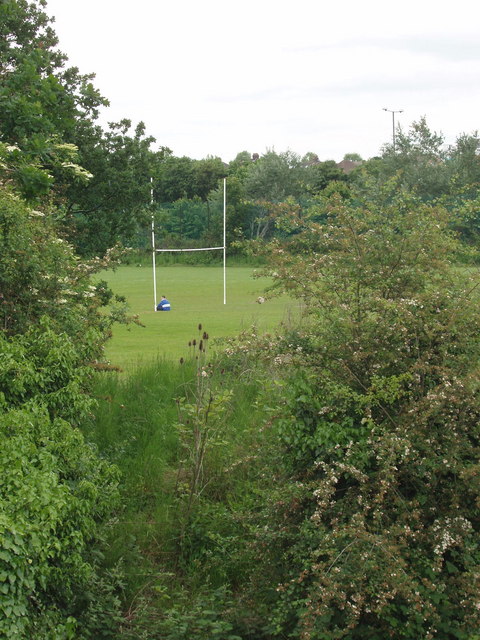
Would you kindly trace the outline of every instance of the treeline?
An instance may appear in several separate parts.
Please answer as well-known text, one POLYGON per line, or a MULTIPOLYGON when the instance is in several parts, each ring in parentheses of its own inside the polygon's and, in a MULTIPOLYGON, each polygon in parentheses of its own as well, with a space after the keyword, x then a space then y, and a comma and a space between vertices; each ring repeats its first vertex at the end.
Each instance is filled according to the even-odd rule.
MULTIPOLYGON (((106 250, 118 244, 140 248, 147 246, 149 222, 153 211, 163 245, 179 246, 218 243, 222 238, 223 178, 228 178, 227 241, 236 251, 238 241, 271 237, 275 232, 275 205, 290 199, 303 210, 315 204, 316 199, 336 191, 346 196, 351 185, 382 184, 400 174, 402 187, 413 190, 424 202, 442 198, 457 209, 460 202, 476 200, 480 170, 478 153, 480 141, 477 133, 460 134, 455 144, 447 146, 442 135, 431 131, 424 118, 412 124, 408 131, 397 130, 395 149, 387 142, 377 157, 363 160, 357 153, 347 153, 342 162, 321 159, 314 151, 301 156, 292 151, 239 152, 233 161, 226 163, 216 156, 199 160, 175 156, 172 150, 156 144, 141 122, 135 126, 127 119, 109 125, 106 130, 98 125, 98 112, 109 103, 93 85, 94 76, 81 74, 78 69, 67 65, 67 57, 57 49, 58 43, 43 1, 7 0, 1 4, 0 89, 0 156, 2 163, 2 183, 12 185, 30 204, 52 210, 62 233, 81 256, 105 255, 106 250)), ((469 204, 455 222, 466 238, 473 241, 478 235, 478 221, 469 204)))

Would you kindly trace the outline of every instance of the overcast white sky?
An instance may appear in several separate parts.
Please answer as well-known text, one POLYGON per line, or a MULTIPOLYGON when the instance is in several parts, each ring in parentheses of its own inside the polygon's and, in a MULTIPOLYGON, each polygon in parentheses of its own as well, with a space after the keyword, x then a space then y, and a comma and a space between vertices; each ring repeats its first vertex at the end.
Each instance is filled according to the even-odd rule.
POLYGON ((158 139, 155 147, 168 146, 175 155, 201 159, 211 154, 229 162, 242 150, 261 154, 272 148, 279 152, 290 150, 301 155, 312 150, 322 160, 341 160, 345 153, 355 152, 367 158, 377 154, 384 143, 392 140, 392 114, 381 109, 404 110, 394 118, 404 129, 424 115, 432 130, 443 133, 449 144, 460 134, 480 129, 480 5, 477 0, 403 0, 395 3, 384 0, 235 0, 48 0, 47 13, 54 18, 60 49, 69 56, 69 63, 78 67, 82 73, 96 73, 95 85, 112 105, 101 114, 104 123, 125 118, 146 123, 147 133, 158 139))

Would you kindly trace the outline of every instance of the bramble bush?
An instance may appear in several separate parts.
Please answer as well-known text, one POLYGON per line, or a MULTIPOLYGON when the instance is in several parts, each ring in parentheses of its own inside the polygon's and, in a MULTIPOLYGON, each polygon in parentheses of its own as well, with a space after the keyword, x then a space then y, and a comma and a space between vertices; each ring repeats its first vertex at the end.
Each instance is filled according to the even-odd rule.
POLYGON ((92 397, 87 393, 91 385, 92 369, 84 364, 83 355, 78 348, 66 334, 59 334, 54 331, 50 319, 46 315, 40 319, 39 323, 28 328, 24 334, 14 336, 9 339, 0 333, 0 355, 3 367, 0 371, 0 408, 5 409, 41 406, 47 409, 51 417, 61 417, 74 425, 80 424, 90 415, 95 403, 92 397))

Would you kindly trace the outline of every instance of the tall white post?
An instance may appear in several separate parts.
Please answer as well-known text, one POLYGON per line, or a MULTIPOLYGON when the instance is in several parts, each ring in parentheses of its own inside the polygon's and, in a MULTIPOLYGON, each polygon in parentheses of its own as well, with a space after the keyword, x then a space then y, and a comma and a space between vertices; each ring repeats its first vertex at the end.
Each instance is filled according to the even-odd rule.
POLYGON ((224 187, 223 210, 223 270, 224 292, 224 304, 226 304, 226 178, 224 178, 224 187))
MULTIPOLYGON (((156 281, 156 258, 155 235, 154 212, 152 205, 151 226, 151 232, 152 254, 153 282, 154 307, 154 311, 156 311, 157 300, 156 281)), ((153 177, 151 177, 151 203, 153 206, 153 177)))

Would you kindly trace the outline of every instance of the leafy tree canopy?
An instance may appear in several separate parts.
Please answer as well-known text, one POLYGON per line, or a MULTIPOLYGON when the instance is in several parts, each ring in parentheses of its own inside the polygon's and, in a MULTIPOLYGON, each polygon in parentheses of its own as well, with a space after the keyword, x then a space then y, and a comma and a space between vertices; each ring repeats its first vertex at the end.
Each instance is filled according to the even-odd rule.
POLYGON ((301 174, 301 160, 297 155, 289 151, 280 153, 270 150, 250 165, 248 173, 245 179, 245 188, 247 197, 252 200, 266 200, 274 203, 283 201, 289 196, 299 196, 301 192, 300 178, 301 174))
POLYGON ((60 184, 73 160, 58 150, 63 143, 74 144, 77 121, 97 118, 99 106, 109 104, 92 85, 93 75, 81 75, 75 67, 65 68, 66 56, 56 49, 57 39, 44 9, 47 3, 43 0, 33 2, 6 0, 0 4, 0 107, 2 111, 0 126, 0 140, 15 147, 18 155, 17 162, 19 169, 18 182, 23 194, 31 199, 38 195, 43 196, 49 192, 55 180, 60 184))

